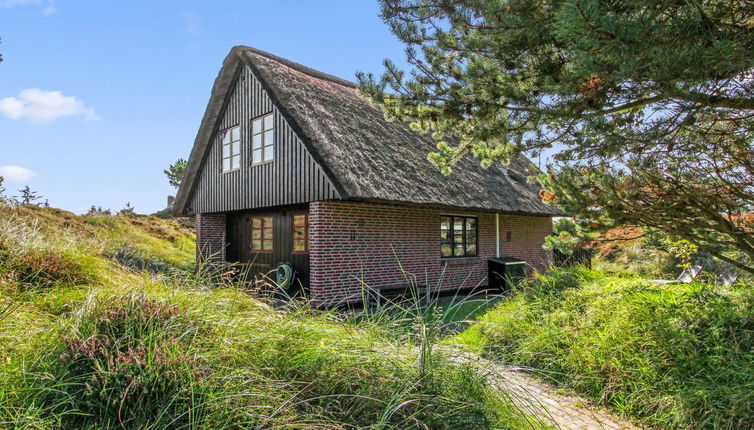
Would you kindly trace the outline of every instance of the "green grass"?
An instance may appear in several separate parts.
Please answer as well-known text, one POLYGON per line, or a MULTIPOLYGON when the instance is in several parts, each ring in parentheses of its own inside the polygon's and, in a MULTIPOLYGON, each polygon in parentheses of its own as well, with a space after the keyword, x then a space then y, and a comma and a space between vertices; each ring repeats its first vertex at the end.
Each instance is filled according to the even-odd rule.
POLYGON ((658 286, 638 277, 607 276, 595 271, 580 269, 552 273, 522 285, 511 298, 502 302, 457 337, 457 341, 488 357, 529 366, 538 374, 557 384, 571 388, 619 411, 653 426, 672 429, 733 429, 754 428, 754 292, 751 284, 742 283, 721 294, 713 285, 701 283, 658 286))
POLYGON ((0 428, 58 429, 69 428, 135 428, 448 429, 524 429, 542 425, 524 414, 471 367, 455 360, 445 349, 437 348, 426 319, 416 318, 412 330, 388 333, 379 314, 357 321, 332 312, 316 311, 299 302, 280 308, 246 294, 243 286, 227 280, 212 284, 202 271, 196 274, 186 269, 193 266, 193 246, 191 233, 175 222, 143 217, 80 217, 61 211, 27 207, 0 209, 0 428))

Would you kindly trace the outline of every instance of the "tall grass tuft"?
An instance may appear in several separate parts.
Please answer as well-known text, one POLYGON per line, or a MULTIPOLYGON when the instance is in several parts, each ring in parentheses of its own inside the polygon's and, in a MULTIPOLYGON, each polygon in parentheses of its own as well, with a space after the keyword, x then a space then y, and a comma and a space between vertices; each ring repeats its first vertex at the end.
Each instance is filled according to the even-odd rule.
POLYGON ((577 269, 557 272, 522 285, 513 297, 501 303, 459 336, 458 340, 488 357, 521 364, 555 383, 572 388, 602 403, 659 428, 732 429, 754 428, 754 296, 750 284, 741 283, 728 291, 722 291, 714 285, 705 283, 657 285, 640 278, 606 276, 594 271, 577 269))

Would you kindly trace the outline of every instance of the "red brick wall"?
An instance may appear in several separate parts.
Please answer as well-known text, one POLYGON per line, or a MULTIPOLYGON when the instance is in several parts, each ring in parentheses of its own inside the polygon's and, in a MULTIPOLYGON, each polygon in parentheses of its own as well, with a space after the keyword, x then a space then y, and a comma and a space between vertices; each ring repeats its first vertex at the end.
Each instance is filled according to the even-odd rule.
POLYGON ((226 220, 224 214, 197 214, 195 223, 196 235, 196 248, 197 262, 209 261, 217 263, 221 263, 226 261, 226 220))
MULTIPOLYGON (((486 285, 487 266, 486 259, 495 255, 495 213, 447 210, 410 206, 334 201, 319 201, 310 204, 310 287, 312 300, 325 303, 335 303, 343 301, 359 301, 362 297, 362 285, 381 287, 414 284, 428 285, 433 289, 451 289, 486 285), (478 217, 478 258, 464 261, 440 258, 439 232, 441 214, 473 215, 478 217)), ((545 217, 500 215, 501 256, 514 256, 527 260, 535 269, 544 270, 550 265, 551 255, 541 247, 545 236, 551 233, 551 218, 545 217), (506 231, 511 231, 511 242, 506 241, 506 231)))

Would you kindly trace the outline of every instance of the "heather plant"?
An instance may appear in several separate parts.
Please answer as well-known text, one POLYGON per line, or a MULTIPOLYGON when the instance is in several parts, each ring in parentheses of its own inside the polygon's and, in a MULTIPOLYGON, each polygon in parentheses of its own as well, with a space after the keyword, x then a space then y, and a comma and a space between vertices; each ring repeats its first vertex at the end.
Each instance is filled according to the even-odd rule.
POLYGON ((4 274, 8 284, 14 285, 16 290, 23 291, 39 289, 46 289, 61 286, 75 286, 94 282, 96 278, 90 268, 91 260, 69 243, 63 243, 55 247, 45 243, 37 225, 28 226, 18 223, 16 217, 10 217, 0 222, 0 273, 4 274))
POLYGON ((190 392, 186 389, 204 378, 205 374, 201 357, 189 349, 191 332, 181 331, 186 327, 176 324, 170 329, 180 314, 176 306, 161 303, 140 295, 127 298, 124 302, 97 306, 97 311, 83 320, 76 334, 62 337, 64 349, 59 358, 62 365, 60 369, 61 386, 59 404, 70 410, 79 410, 85 414, 64 414, 64 425, 79 427, 89 425, 108 427, 116 425, 129 428, 140 428, 161 421, 160 416, 170 417, 163 422, 172 421, 175 426, 188 422, 188 417, 183 414, 197 399, 197 392, 190 392))
MULTIPOLYGON (((87 273, 77 260, 68 255, 59 253, 49 249, 31 250, 16 256, 11 261, 7 254, 5 264, 9 265, 11 270, 14 274, 20 290, 28 290, 38 288, 50 288, 58 286, 75 286, 89 283, 93 281, 94 277, 87 273)), ((4 258, 0 255, 0 265, 4 258)))

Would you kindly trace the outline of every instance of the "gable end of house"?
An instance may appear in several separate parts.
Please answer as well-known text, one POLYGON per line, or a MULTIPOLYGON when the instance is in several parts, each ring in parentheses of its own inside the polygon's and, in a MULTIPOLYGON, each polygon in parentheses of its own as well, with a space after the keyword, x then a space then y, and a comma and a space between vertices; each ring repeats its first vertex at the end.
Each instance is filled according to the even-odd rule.
POLYGON ((312 155, 292 123, 292 119, 284 113, 248 63, 237 60, 225 64, 217 80, 179 191, 174 211, 175 215, 221 212, 304 203, 312 201, 340 199, 342 195, 326 172, 312 155), (269 116, 273 123, 272 158, 260 162, 253 160, 252 141, 254 120, 269 116), (223 152, 223 132, 237 127, 240 139, 238 159, 240 163, 229 168, 223 165, 227 154, 223 152))

